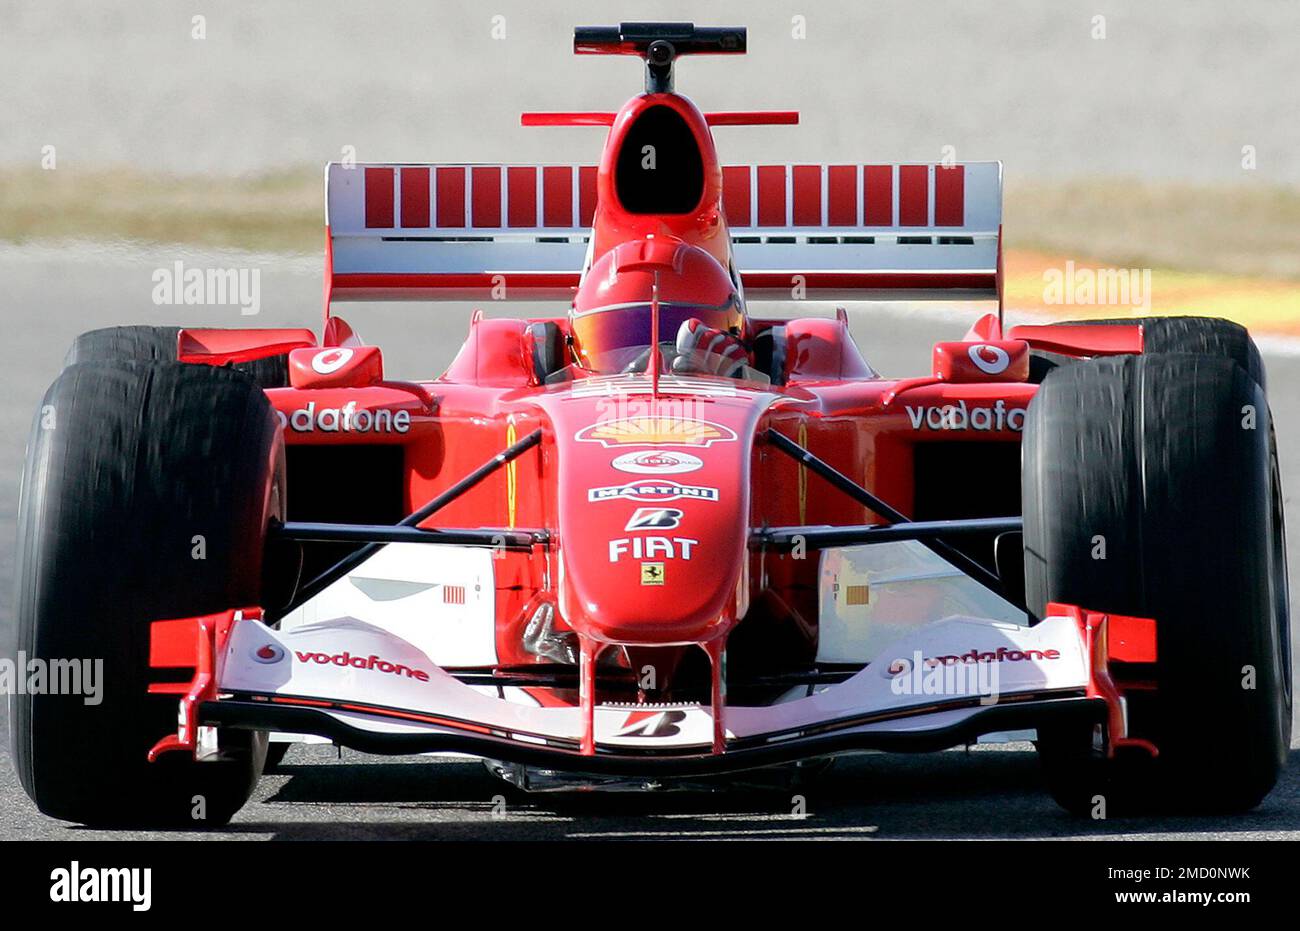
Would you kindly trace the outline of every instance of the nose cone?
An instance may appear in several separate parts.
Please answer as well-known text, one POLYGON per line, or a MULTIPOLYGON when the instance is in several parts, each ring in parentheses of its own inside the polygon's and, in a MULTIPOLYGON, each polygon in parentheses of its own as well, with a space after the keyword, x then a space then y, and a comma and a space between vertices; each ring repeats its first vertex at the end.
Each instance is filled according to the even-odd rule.
POLYGON ((558 412, 559 475, 560 607, 567 621, 580 633, 598 641, 650 645, 703 642, 720 635, 743 613, 749 510, 749 472, 756 404, 738 399, 691 401, 689 415, 665 407, 661 397, 643 413, 599 419, 593 409, 583 425, 581 401, 569 401, 558 412))

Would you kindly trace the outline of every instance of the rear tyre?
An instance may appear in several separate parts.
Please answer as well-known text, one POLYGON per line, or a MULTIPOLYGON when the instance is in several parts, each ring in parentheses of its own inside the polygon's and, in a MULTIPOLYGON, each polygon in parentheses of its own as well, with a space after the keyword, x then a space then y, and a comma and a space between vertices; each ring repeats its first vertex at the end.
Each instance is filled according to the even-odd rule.
POLYGON ((1107 760, 1095 749, 1092 731, 1042 731, 1038 745, 1050 789, 1062 807, 1082 814, 1104 797, 1108 812, 1157 810, 1238 811, 1255 807, 1272 788, 1288 752, 1291 730, 1288 617, 1281 495, 1267 402, 1261 385, 1232 359, 1190 354, 1142 355, 1081 362, 1052 372, 1029 407, 1023 439, 1023 505, 1027 605, 1040 618, 1051 600, 1091 609, 1156 618, 1158 660, 1152 670, 1133 670, 1140 678, 1154 678, 1157 690, 1129 693, 1130 733, 1153 741, 1161 752, 1155 761, 1143 754, 1107 760))
MULTIPOLYGON (((77 337, 65 358, 65 365, 97 361, 152 361, 177 362, 178 337, 181 328, 174 326, 152 326, 134 325, 105 328, 89 331, 77 337)), ((288 387, 289 382, 287 353, 243 363, 235 363, 229 366, 245 373, 262 388, 288 387)))
POLYGON ((13 754, 21 785, 42 812, 57 818, 91 824, 212 826, 226 823, 248 797, 263 766, 266 736, 249 732, 222 732, 220 760, 196 764, 183 753, 168 753, 152 764, 145 757, 152 744, 176 728, 177 698, 148 694, 150 625, 153 620, 191 616, 262 603, 265 535, 270 520, 284 517, 284 448, 275 417, 263 391, 241 372, 176 363, 100 362, 68 366, 47 392, 30 436, 20 502, 17 583, 17 646, 29 659, 102 661, 99 704, 87 704, 83 695, 14 695, 11 705, 13 754))
MULTIPOLYGON (((1144 352, 1150 354, 1177 353, 1193 353, 1232 359, 1261 387, 1266 387, 1265 370, 1258 350, 1245 327, 1221 318, 1190 316, 1171 317, 1147 317, 1068 321, 1063 322, 1073 325, 1109 326, 1138 324, 1143 327, 1144 352)), ((1040 351, 1032 351, 1030 361, 1030 382, 1039 383, 1056 367, 1078 361, 1071 357, 1040 351)))

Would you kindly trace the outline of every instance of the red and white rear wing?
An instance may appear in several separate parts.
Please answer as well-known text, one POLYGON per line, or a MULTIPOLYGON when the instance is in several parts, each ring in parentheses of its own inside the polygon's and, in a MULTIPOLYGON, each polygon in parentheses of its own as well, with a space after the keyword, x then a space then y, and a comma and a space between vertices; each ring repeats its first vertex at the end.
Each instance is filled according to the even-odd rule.
POLYGON ((951 165, 778 165, 723 167, 724 207, 732 236, 734 260, 748 297, 793 298, 804 292, 813 299, 916 299, 997 298, 1001 212, 1001 162, 979 162, 951 165))
POLYGON ((596 167, 469 165, 347 165, 332 163, 327 166, 326 193, 330 248, 327 287, 333 300, 436 299, 569 299, 576 288, 584 265, 596 197, 596 167))
MULTIPOLYGON (((1001 206, 1001 164, 987 162, 953 165, 773 165, 724 167, 724 201, 732 236, 735 262, 749 297, 847 299, 997 297, 1001 206)), ((596 204, 596 166, 406 165, 331 165, 327 167, 327 221, 330 237, 327 295, 334 300, 519 298, 568 300, 582 275, 596 204)))

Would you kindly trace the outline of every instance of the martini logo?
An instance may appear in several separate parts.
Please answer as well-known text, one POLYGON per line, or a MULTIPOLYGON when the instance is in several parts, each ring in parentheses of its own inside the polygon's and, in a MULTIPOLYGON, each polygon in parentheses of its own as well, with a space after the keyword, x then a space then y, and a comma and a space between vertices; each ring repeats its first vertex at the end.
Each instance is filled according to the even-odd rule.
POLYGON ((686 712, 679 710, 668 710, 664 711, 632 711, 614 736, 627 737, 647 737, 658 738, 676 736, 681 732, 677 725, 686 719, 686 712))
POLYGON ((652 451, 629 452, 616 457, 610 464, 614 469, 632 474, 679 474, 695 471, 703 467, 703 461, 693 454, 664 450, 650 450, 652 451))
POLYGON ((735 432, 724 426, 707 421, 672 417, 632 417, 598 423, 577 432, 576 441, 598 442, 608 448, 640 445, 663 446, 684 446, 706 448, 715 442, 727 442, 736 440, 735 432))
POLYGON ((649 508, 643 507, 636 510, 625 526, 625 531, 631 531, 655 529, 674 529, 678 527, 684 512, 677 508, 649 508))
POLYGON ((320 352, 314 355, 311 362, 312 369, 317 373, 323 375, 333 374, 345 366, 353 358, 354 352, 351 348, 331 348, 320 352))
POLYGON ((719 492, 717 488, 702 486, 684 485, 671 480, 661 481, 644 480, 631 482, 620 486, 608 486, 588 489, 588 502, 619 500, 630 500, 648 503, 667 502, 682 499, 713 501, 719 500, 719 492))

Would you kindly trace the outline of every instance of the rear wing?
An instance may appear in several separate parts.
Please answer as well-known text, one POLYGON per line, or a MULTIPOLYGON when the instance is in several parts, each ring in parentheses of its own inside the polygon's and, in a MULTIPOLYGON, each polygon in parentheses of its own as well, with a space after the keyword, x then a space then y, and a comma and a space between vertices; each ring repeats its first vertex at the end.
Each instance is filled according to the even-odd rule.
POLYGON ((326 218, 330 240, 327 258, 327 300, 502 299, 570 299, 583 270, 596 198, 596 166, 410 165, 346 165, 332 162, 326 169, 326 218))
MULTIPOLYGON (((732 235, 734 260, 748 297, 828 299, 943 299, 998 298, 1000 287, 1001 163, 984 162, 953 165, 772 165, 723 167, 723 204, 732 235)), ((596 203, 596 166, 478 165, 331 165, 327 166, 327 300, 570 299, 584 269, 596 203)))
POLYGON ((723 203, 732 236, 734 260, 748 297, 860 300, 995 299, 1000 297, 1001 162, 977 162, 951 165, 792 165, 723 167, 723 203))

